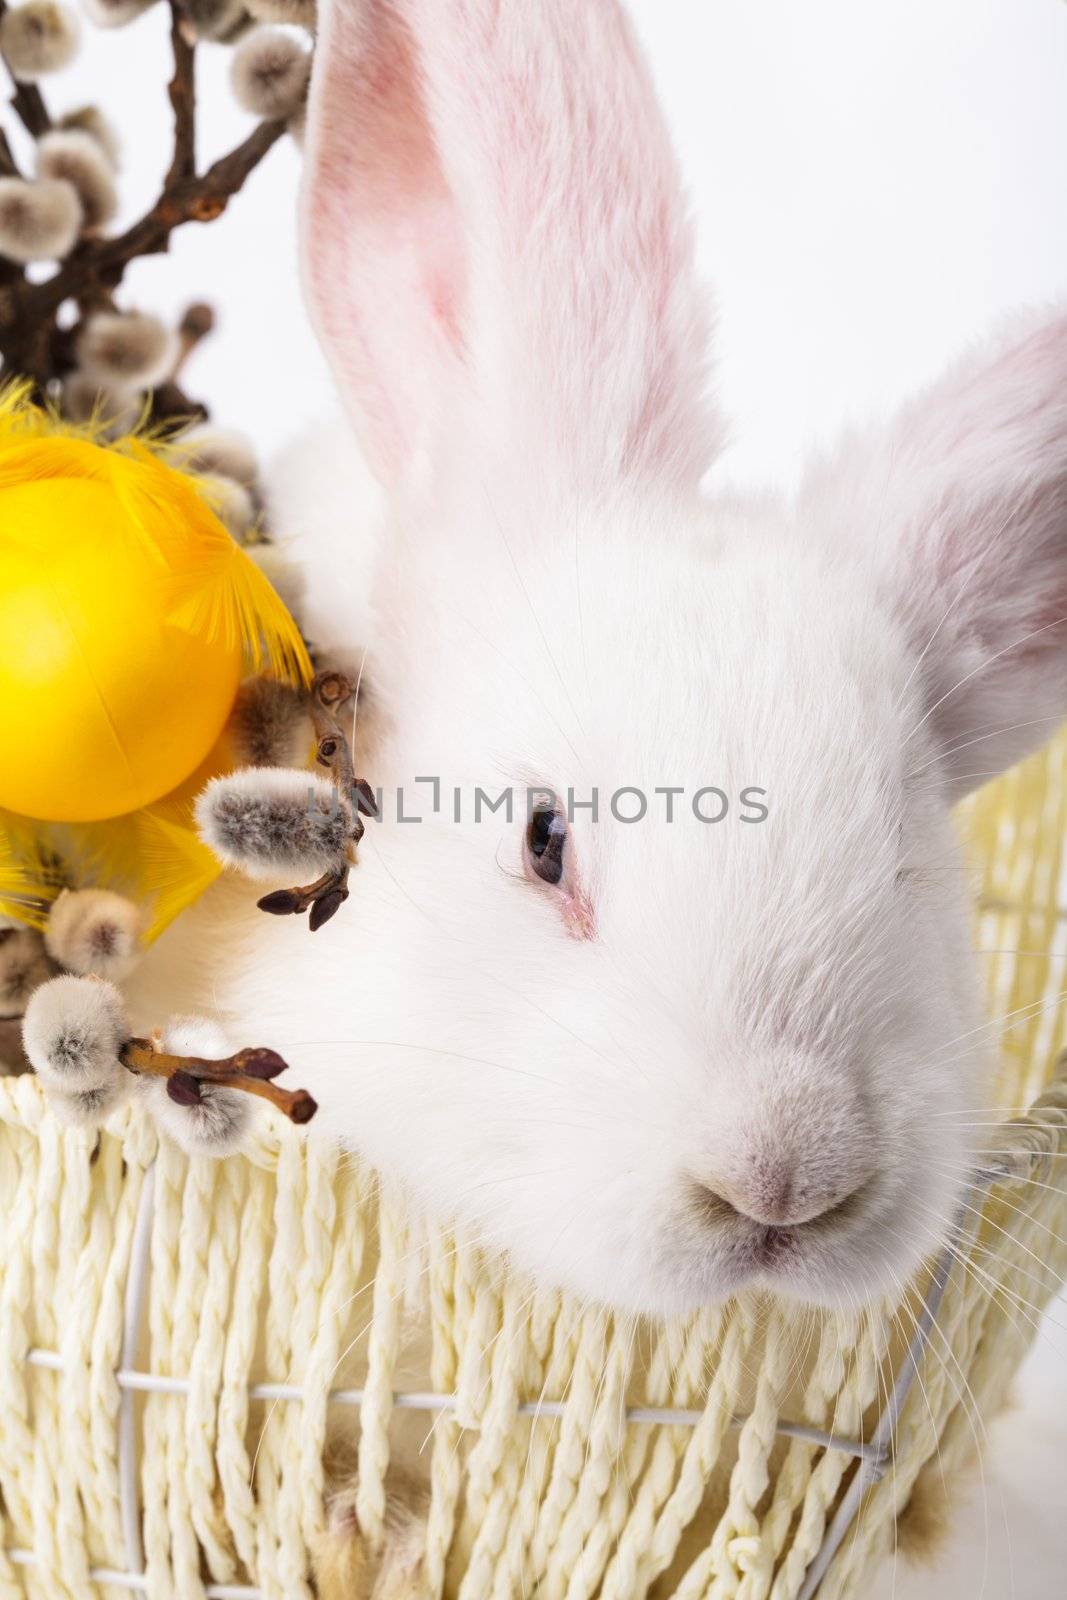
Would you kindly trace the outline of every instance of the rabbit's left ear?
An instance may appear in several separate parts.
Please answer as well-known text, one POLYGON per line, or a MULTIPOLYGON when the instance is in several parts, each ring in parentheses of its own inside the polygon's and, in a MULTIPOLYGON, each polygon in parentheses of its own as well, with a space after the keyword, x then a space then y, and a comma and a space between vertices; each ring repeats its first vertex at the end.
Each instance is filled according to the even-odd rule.
POLYGON ((815 472, 801 498, 809 528, 864 553, 873 565, 877 582, 911 634, 927 696, 923 721, 942 746, 946 772, 956 796, 969 792, 1047 740, 1067 713, 1067 312, 1017 327, 999 342, 964 358, 930 389, 902 409, 892 426, 849 442, 836 462, 815 472))
POLYGON ((394 482, 422 458, 442 463, 463 449, 521 464, 523 471, 603 486, 638 475, 695 484, 720 440, 705 401, 707 331, 704 300, 694 287, 690 231, 671 147, 640 52, 617 0, 321 0, 321 38, 311 89, 302 212, 304 271, 311 307, 346 402, 381 477, 394 482))

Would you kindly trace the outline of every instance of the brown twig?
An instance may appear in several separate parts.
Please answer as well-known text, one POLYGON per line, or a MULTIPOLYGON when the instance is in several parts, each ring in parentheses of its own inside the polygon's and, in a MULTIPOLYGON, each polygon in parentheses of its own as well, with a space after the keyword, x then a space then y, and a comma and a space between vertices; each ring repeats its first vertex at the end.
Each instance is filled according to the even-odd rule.
POLYGON ((178 4, 171 0, 171 42, 174 64, 174 72, 168 84, 168 95, 174 114, 174 145, 172 159, 165 178, 165 189, 195 175, 196 106, 195 91, 195 45, 189 33, 186 20, 178 4))
POLYGON ((16 1075, 31 1069, 22 1046, 22 1017, 0 1019, 0 1077, 7 1075, 16 1075))
POLYGON ((0 173, 4 176, 20 176, 19 170, 10 147, 9 142, 4 131, 0 128, 0 173))
POLYGON ((354 687, 347 675, 334 671, 325 671, 317 674, 311 683, 310 714, 317 741, 316 761, 329 771, 336 788, 343 796, 351 796, 355 781, 353 758, 348 739, 338 720, 337 714, 354 692, 354 687))
POLYGON ((14 91, 11 97, 11 103, 28 131, 35 139, 50 131, 52 123, 41 93, 36 85, 13 79, 14 91))
MULTIPOLYGON (((367 781, 355 775, 351 745, 348 735, 338 720, 338 713, 355 693, 355 687, 347 676, 335 670, 323 670, 313 678, 310 694, 310 714, 318 742, 315 759, 329 770, 335 785, 354 810, 368 816, 377 816, 378 810, 373 791, 367 781)), ((355 819, 359 830, 357 838, 362 837, 363 829, 357 815, 355 819)))
POLYGON ((173 1055, 157 1049, 151 1040, 133 1037, 120 1050, 121 1063, 133 1073, 164 1077, 170 1083, 176 1080, 179 1092, 173 1096, 181 1102, 195 1104, 199 1097, 200 1086, 204 1084, 237 1090, 265 1099, 296 1124, 307 1124, 317 1112, 317 1104, 307 1090, 288 1091, 278 1087, 272 1080, 287 1069, 287 1063, 274 1051, 261 1047, 245 1048, 227 1058, 219 1060, 173 1055))
POLYGON ((41 285, 28 285, 24 303, 29 314, 55 311, 64 300, 81 296, 84 284, 95 281, 113 289, 120 281, 127 265, 136 257, 166 251, 172 231, 187 221, 209 221, 217 218, 260 160, 285 131, 284 122, 261 123, 241 144, 213 164, 202 176, 184 179, 163 191, 153 208, 122 234, 110 238, 82 241, 54 276, 41 285))

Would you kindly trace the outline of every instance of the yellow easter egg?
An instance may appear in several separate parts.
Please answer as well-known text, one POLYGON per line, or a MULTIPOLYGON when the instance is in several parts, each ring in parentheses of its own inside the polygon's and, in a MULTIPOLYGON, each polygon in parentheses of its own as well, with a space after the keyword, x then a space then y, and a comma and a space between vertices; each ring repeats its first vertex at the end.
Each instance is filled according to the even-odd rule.
POLYGON ((312 669, 298 629, 265 576, 224 527, 174 449, 135 435, 105 445, 91 425, 75 428, 32 402, 27 383, 0 388, 0 810, 42 823, 90 824, 128 817, 181 788, 208 757, 224 730, 242 673, 263 671, 292 684, 309 684, 312 669))
POLYGON ((202 762, 220 735, 232 707, 242 669, 242 642, 233 630, 214 635, 183 620, 175 601, 184 569, 179 539, 196 535, 195 523, 175 530, 177 545, 168 552, 126 521, 111 482, 70 477, 36 480, 0 488, 0 807, 40 820, 79 822, 115 817, 142 807, 170 792, 202 762))

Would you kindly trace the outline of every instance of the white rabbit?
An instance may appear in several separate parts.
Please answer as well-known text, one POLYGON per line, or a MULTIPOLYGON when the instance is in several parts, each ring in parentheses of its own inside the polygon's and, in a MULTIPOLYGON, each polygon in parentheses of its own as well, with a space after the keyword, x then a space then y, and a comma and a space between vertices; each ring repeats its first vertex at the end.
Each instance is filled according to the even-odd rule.
MULTIPOLYGON (((357 1148, 437 1212, 464 1218, 541 1280, 649 1313, 688 1307, 755 1283, 817 1303, 846 1302, 893 1285, 944 1237, 974 1158, 970 1128, 986 1089, 988 1046, 972 972, 966 899, 948 814, 960 795, 1044 740, 1067 711, 1067 317, 1031 321, 966 359, 881 431, 851 440, 788 501, 702 500, 699 487, 724 432, 706 397, 707 322, 674 162, 639 52, 616 0, 324 0, 309 111, 302 216, 306 289, 333 371, 386 505, 369 672, 383 712, 380 740, 360 765, 385 794, 385 820, 367 825, 347 907, 318 934, 256 912, 246 883, 225 884, 161 940, 134 983, 147 1018, 214 1000, 235 1030, 282 1050, 323 1107, 317 1127, 357 1148), (522 796, 537 785, 583 802, 597 789, 601 813, 526 817, 522 796), (623 787, 648 796, 642 822, 617 821, 608 802, 623 787), (474 818, 473 793, 511 785, 517 807, 474 818), (698 821, 691 800, 712 785, 731 802, 722 822, 698 821), (759 821, 739 803, 744 788, 765 790, 759 821)), ((367 549, 367 503, 336 506, 332 539, 310 572, 320 638, 359 659, 367 610, 350 577, 367 549)), ((309 508, 324 489, 321 471, 306 483, 309 508)))

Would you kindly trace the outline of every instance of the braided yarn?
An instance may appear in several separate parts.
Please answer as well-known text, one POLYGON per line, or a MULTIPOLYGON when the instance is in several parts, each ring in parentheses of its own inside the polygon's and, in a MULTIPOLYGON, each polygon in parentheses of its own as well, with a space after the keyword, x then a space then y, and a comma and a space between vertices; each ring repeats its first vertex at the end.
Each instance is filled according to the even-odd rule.
POLYGON ((135 1099, 97 1137, 56 1123, 33 1076, 0 1081, 0 1600, 115 1600, 134 1591, 155 1600, 369 1600, 373 1574, 387 1600, 644 1600, 798 1600, 855 1474, 865 1469, 860 1507, 818 1586, 819 1600, 862 1597, 873 1565, 892 1549, 901 1513, 966 1468, 1067 1266, 1067 1081, 1063 888, 1067 831, 1067 736, 1055 744, 969 803, 962 820, 981 881, 976 918, 992 1017, 1008 1018, 998 1095, 1003 1114, 989 1141, 998 1179, 973 1191, 956 1262, 884 1461, 863 1460, 919 1317, 923 1279, 898 1302, 821 1315, 751 1296, 658 1326, 580 1305, 511 1273, 464 1234, 421 1219, 375 1173, 281 1121, 262 1121, 246 1154, 213 1164, 159 1142, 135 1099), (314 1568, 324 1540, 353 1539, 350 1560, 314 1568))

